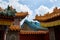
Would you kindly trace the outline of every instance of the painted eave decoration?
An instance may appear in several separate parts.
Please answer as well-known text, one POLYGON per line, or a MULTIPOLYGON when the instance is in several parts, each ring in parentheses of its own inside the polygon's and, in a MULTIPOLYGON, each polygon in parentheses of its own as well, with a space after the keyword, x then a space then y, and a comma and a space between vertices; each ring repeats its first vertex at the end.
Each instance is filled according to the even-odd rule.
POLYGON ((59 10, 56 6, 52 13, 49 13, 49 12, 43 16, 39 15, 41 16, 36 15, 35 20, 41 21, 40 22, 42 27, 52 27, 60 25, 60 8, 59 10))
POLYGON ((12 22, 8 21, 0 21, 0 25, 12 25, 12 22))
POLYGON ((13 20, 7 19, 0 19, 0 25, 9 25, 13 24, 13 20))
POLYGON ((58 21, 48 22, 47 23, 41 22, 41 26, 44 27, 52 27, 60 25, 60 20, 56 20, 58 21))

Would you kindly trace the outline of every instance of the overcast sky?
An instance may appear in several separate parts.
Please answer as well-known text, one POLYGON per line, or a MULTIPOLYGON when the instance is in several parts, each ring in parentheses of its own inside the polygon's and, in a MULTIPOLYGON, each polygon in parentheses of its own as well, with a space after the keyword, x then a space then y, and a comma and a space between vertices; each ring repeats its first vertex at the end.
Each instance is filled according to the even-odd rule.
POLYGON ((52 12, 53 8, 57 6, 58 7, 60 7, 60 0, 0 0, 0 5, 2 8, 6 8, 9 4, 11 6, 12 4, 13 8, 15 8, 19 13, 21 11, 26 12, 26 10, 29 14, 29 16, 24 19, 26 19, 30 20, 34 19, 34 18, 36 14, 41 15, 39 14, 43 15, 48 12, 52 12))

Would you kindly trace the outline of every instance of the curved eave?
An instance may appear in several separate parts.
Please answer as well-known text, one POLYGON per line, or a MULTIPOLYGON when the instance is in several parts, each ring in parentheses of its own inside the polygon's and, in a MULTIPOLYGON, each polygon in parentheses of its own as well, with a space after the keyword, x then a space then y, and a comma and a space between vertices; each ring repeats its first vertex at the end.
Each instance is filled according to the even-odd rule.
POLYGON ((9 29, 12 31, 20 31, 20 27, 16 25, 12 25, 14 26, 10 26, 9 29))
POLYGON ((21 29, 20 34, 45 34, 49 32, 47 31, 26 31, 22 30, 21 29))
POLYGON ((44 22, 46 23, 42 22, 41 21, 41 26, 44 27, 52 27, 60 25, 60 20, 58 20, 51 22, 46 22, 48 23, 44 22))
POLYGON ((28 14, 28 12, 19 12, 15 14, 16 17, 21 18, 25 18, 28 14))
MULTIPOLYGON (((36 15, 35 20, 41 21, 45 21, 56 18, 57 17, 60 17, 60 13, 55 13, 57 14, 51 14, 43 16, 37 16, 36 15)), ((58 19, 56 19, 56 20, 57 20, 58 19)))

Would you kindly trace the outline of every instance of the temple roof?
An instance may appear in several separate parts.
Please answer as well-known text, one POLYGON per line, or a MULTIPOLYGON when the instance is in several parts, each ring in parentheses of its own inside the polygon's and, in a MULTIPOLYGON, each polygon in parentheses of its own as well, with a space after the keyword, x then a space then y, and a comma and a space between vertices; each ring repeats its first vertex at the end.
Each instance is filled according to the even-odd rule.
POLYGON ((23 18, 27 16, 28 14, 28 12, 19 12, 15 13, 15 16, 18 17, 23 18))
MULTIPOLYGON (((38 20, 38 21, 43 22, 44 21, 50 20, 51 21, 52 19, 57 20, 59 16, 60 17, 60 9, 58 9, 57 7, 53 11, 52 13, 50 13, 49 12, 47 13, 43 16, 40 15, 40 16, 36 15, 36 17, 35 20, 38 20), (51 20, 50 19, 51 19, 51 20)), ((60 18, 59 19, 60 19, 60 18)))
POLYGON ((59 10, 56 6, 56 9, 55 7, 52 13, 49 13, 49 12, 43 16, 39 15, 41 16, 36 15, 36 18, 33 20, 37 20, 40 21, 42 27, 52 27, 60 25, 60 7, 59 10))

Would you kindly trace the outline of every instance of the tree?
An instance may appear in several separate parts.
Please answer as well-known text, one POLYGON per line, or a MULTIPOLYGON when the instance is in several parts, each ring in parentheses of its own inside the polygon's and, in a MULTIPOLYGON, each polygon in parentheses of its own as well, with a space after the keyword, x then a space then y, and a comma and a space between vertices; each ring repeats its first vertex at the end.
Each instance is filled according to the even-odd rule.
POLYGON ((15 13, 18 12, 14 9, 10 7, 9 8, 9 4, 6 10, 7 10, 7 16, 15 16, 15 13))
POLYGON ((10 7, 9 8, 9 4, 8 7, 2 11, 0 11, 0 15, 7 16, 15 16, 16 11, 17 13, 16 9, 14 9, 10 7))

